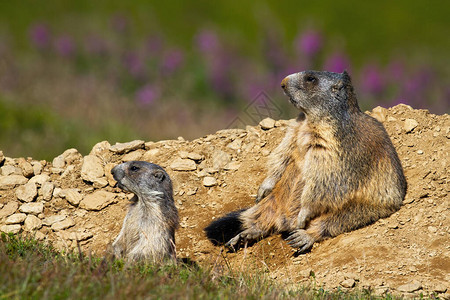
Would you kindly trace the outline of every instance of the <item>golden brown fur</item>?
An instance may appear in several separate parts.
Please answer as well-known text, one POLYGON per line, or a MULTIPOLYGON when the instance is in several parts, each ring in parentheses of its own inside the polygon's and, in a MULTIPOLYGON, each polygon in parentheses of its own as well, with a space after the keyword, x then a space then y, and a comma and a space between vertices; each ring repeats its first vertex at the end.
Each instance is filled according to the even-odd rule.
MULTIPOLYGON (((400 208, 406 192, 406 183, 398 156, 383 126, 373 118, 361 112, 358 106, 348 73, 339 74, 326 72, 305 71, 288 76, 281 84, 291 101, 301 112, 297 121, 291 124, 283 140, 270 156, 268 175, 259 188, 256 205, 236 215, 236 221, 240 223, 240 227, 226 245, 233 248, 249 240, 256 240, 272 234, 285 232, 289 234, 288 243, 302 252, 309 250, 315 242, 359 228, 391 214, 400 208)), ((229 238, 231 233, 221 235, 217 230, 225 227, 219 219, 205 229, 209 238, 220 242, 221 238, 229 238)))

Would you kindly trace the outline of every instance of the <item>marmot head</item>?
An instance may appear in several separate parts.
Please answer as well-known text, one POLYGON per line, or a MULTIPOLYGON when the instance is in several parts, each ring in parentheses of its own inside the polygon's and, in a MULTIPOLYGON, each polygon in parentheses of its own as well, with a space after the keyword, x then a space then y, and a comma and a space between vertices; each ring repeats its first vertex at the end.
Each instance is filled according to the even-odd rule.
POLYGON ((111 171, 114 178, 118 183, 118 186, 125 191, 131 192, 138 196, 139 199, 148 199, 152 200, 157 199, 172 199, 173 196, 172 183, 170 178, 163 168, 157 165, 143 161, 129 161, 115 166, 111 171))
POLYGON ((350 77, 346 71, 342 73, 337 73, 322 71, 304 71, 287 76, 281 83, 281 86, 288 97, 295 107, 305 113, 308 117, 313 118, 336 117, 340 119, 351 112, 360 111, 357 102, 353 89, 350 77))

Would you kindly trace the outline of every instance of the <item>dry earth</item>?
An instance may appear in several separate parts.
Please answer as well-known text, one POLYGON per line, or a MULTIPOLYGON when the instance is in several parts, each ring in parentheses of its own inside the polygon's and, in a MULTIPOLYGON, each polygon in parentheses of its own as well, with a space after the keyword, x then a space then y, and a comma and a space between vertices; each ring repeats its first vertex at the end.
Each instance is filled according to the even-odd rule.
POLYGON ((450 261, 449 174, 448 165, 450 133, 450 115, 434 115, 425 110, 414 110, 408 106, 400 105, 389 109, 375 108, 370 114, 383 122, 401 158, 408 182, 408 192, 402 208, 396 213, 369 226, 316 244, 310 253, 294 257, 294 251, 278 236, 272 236, 236 253, 230 253, 212 245, 205 237, 203 229, 211 220, 230 211, 251 206, 258 187, 266 173, 265 164, 269 153, 279 143, 285 132, 287 121, 262 120, 259 126, 225 130, 191 141, 182 139, 153 142, 136 141, 112 146, 107 142, 98 143, 85 158, 74 149, 70 149, 54 159, 52 163, 25 158, 7 158, 0 151, 0 230, 5 231, 32 233, 39 239, 50 241, 59 248, 76 248, 78 240, 83 251, 103 254, 118 233, 127 210, 129 196, 114 186, 115 182, 109 173, 111 168, 121 161, 144 160, 156 163, 164 167, 174 181, 175 199, 180 214, 181 224, 176 237, 178 256, 189 258, 201 265, 212 265, 220 269, 228 265, 235 270, 250 272, 258 270, 265 272, 272 278, 288 284, 316 285, 331 289, 371 288, 377 295, 387 292, 407 295, 438 294, 444 298, 450 298, 450 261))

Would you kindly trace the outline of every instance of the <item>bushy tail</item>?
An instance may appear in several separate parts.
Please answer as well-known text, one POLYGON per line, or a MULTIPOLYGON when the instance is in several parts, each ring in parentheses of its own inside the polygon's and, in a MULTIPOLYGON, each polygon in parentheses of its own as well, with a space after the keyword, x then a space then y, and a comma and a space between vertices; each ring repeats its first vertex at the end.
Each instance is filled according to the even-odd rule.
POLYGON ((207 237, 214 245, 223 245, 238 234, 243 231, 242 222, 239 217, 246 209, 232 212, 212 222, 204 229, 207 237))

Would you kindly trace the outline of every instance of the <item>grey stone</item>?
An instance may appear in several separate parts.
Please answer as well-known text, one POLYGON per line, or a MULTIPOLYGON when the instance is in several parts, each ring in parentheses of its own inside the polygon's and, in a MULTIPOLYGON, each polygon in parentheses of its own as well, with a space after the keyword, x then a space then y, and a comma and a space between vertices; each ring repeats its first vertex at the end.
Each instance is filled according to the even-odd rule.
POLYGON ((110 147, 110 151, 116 153, 120 154, 125 153, 139 149, 143 149, 145 145, 145 142, 141 140, 136 140, 131 142, 125 143, 117 143, 114 145, 110 147))
POLYGON ((215 186, 217 184, 217 180, 213 177, 209 176, 207 176, 203 178, 203 185, 207 187, 215 186))
POLYGON ((75 223, 73 219, 71 218, 67 218, 62 221, 56 222, 55 223, 51 225, 51 229, 55 231, 65 230, 66 229, 71 227, 75 225, 75 223))
POLYGON ((11 215, 16 212, 19 206, 18 202, 14 201, 10 201, 6 203, 0 211, 0 219, 4 217, 7 217, 11 215))
POLYGON ((24 213, 37 215, 43 212, 43 204, 42 202, 39 202, 35 203, 26 203, 22 205, 19 207, 19 211, 24 213))
POLYGON ((177 158, 170 164, 170 168, 176 171, 192 171, 197 169, 195 162, 193 160, 187 159, 177 158))
POLYGON ((109 192, 100 190, 86 196, 80 203, 79 207, 87 210, 94 211, 98 211, 113 203, 117 202, 116 198, 116 194, 109 192))
POLYGON ((24 231, 30 232, 36 230, 40 229, 42 226, 42 221, 37 217, 33 215, 28 215, 25 220, 24 222, 24 226, 23 227, 24 231))
POLYGON ((0 227, 0 231, 7 233, 11 233, 15 234, 19 233, 21 229, 21 225, 19 224, 14 224, 12 225, 4 225, 0 227))
POLYGON ((16 213, 11 215, 6 219, 5 224, 8 225, 15 224, 19 224, 25 221, 27 215, 23 213, 16 213))
POLYGON ((16 189, 16 196, 20 201, 27 202, 33 202, 37 195, 37 188, 35 183, 33 182, 29 182, 24 185, 21 186, 16 189))
POLYGON ((97 178, 103 177, 104 173, 102 162, 97 156, 92 155, 88 155, 83 158, 83 164, 81 170, 81 178, 86 181, 90 182, 94 182, 97 178))

